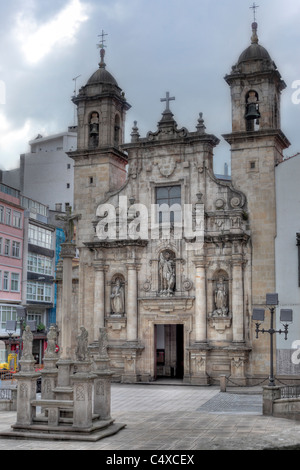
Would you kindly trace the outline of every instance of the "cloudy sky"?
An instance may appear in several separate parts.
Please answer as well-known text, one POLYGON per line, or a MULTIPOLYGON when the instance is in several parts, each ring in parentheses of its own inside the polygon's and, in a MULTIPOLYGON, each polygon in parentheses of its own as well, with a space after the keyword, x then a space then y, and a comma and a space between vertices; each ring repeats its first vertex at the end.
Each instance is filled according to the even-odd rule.
MULTIPOLYGON (((106 32, 106 68, 114 75, 132 107, 127 116, 127 142, 134 120, 138 121, 139 132, 143 138, 149 130, 154 131, 164 109, 160 99, 168 91, 177 99, 171 102, 171 108, 179 127, 183 126, 194 131, 200 111, 204 114, 206 129, 221 139, 221 143, 215 151, 215 171, 222 174, 224 162, 230 163, 229 145, 222 141, 222 135, 231 131, 231 110, 229 88, 223 78, 250 42, 252 20, 251 0, 9 0, 0 0, 0 168, 11 169, 18 165, 20 154, 28 151, 28 142, 39 134, 48 135, 64 131, 74 123, 74 109, 71 99, 76 81, 77 91, 98 67, 99 53, 97 46, 102 29, 106 32)), ((282 129, 293 145, 284 152, 287 157, 300 152, 300 94, 294 86, 300 87, 300 0, 258 0, 257 18, 260 44, 267 48, 287 85, 282 97, 282 129)))

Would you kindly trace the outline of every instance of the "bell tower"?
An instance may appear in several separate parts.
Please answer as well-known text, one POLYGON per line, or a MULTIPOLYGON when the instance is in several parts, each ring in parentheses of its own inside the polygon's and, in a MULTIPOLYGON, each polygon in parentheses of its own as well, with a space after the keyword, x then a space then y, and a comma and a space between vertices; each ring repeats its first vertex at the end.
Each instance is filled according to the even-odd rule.
POLYGON ((126 179, 126 167, 128 163, 127 154, 120 148, 124 141, 126 111, 131 107, 126 100, 125 95, 115 79, 106 68, 105 57, 104 33, 102 32, 102 41, 100 45, 100 61, 98 70, 90 77, 85 86, 80 89, 78 95, 73 98, 73 102, 77 105, 78 126, 77 133, 77 150, 68 154, 74 161, 74 211, 81 214, 82 218, 78 226, 77 240, 79 248, 82 241, 88 241, 93 235, 93 228, 90 221, 94 219, 98 205, 103 202, 107 194, 121 187, 126 179))
MULTIPOLYGON (((290 144, 280 127, 280 103, 281 93, 286 86, 275 64, 266 49, 259 44, 256 20, 252 24, 252 31, 251 44, 242 53, 237 62, 232 68, 231 73, 224 77, 231 90, 232 116, 232 132, 223 136, 230 145, 231 149, 231 171, 233 184, 246 195, 248 211, 245 215, 248 219, 252 242, 252 266, 250 283, 252 291, 252 299, 246 299, 250 316, 253 307, 265 304, 266 294, 275 292, 275 253, 276 217, 275 167, 283 158, 283 152, 290 144)), ((268 345, 263 346, 261 341, 260 346, 255 342, 255 348, 263 347, 256 356, 256 368, 253 372, 264 372, 264 348, 267 355, 268 345)))

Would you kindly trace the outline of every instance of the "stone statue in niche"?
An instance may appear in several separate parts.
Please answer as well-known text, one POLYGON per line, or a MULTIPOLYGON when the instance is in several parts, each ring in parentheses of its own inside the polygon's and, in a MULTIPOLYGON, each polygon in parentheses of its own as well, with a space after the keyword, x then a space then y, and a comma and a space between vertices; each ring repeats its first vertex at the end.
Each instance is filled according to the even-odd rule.
POLYGON ((115 282, 115 285, 112 286, 111 296, 111 313, 113 314, 117 314, 121 315, 125 313, 125 301, 124 288, 121 282, 121 278, 117 278, 115 282))
POLYGON ((228 302, 227 297, 228 299, 225 280, 223 276, 220 276, 216 283, 216 288, 214 292, 214 295, 215 309, 213 313, 213 316, 227 316, 228 312, 228 302))
POLYGON ((166 251, 160 254, 159 264, 160 286, 160 295, 166 295, 170 296, 170 295, 174 294, 175 285, 176 279, 174 262, 169 251, 166 251))

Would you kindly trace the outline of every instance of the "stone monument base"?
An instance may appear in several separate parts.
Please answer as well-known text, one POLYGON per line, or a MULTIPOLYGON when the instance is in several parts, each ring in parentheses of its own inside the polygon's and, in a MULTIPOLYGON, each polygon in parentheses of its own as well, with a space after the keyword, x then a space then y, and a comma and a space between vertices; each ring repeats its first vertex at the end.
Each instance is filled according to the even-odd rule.
POLYGON ((9 439, 42 440, 74 441, 85 441, 94 442, 113 435, 117 433, 127 425, 124 424, 116 423, 112 420, 100 421, 94 423, 91 428, 87 429, 73 428, 70 426, 65 426, 53 427, 37 423, 29 426, 23 426, 13 425, 11 430, 0 433, 0 437, 9 439))

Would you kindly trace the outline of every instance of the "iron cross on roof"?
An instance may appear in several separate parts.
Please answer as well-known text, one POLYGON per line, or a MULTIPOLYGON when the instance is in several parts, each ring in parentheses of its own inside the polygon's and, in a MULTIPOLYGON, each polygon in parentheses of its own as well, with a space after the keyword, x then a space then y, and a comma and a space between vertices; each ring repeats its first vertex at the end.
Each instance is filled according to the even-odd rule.
POLYGON ((103 29, 102 32, 99 36, 98 34, 98 37, 101 37, 102 41, 101 41, 99 45, 98 43, 98 47, 102 49, 107 46, 103 43, 105 43, 104 35, 105 36, 109 35, 106 33, 104 33, 103 29))
POLYGON ((248 7, 253 10, 254 20, 255 23, 256 21, 256 9, 259 8, 259 5, 256 5, 255 1, 251 7, 248 7))
POLYGON ((166 98, 161 98, 160 102, 166 102, 166 111, 170 111, 169 104, 169 103, 171 100, 175 100, 175 97, 170 97, 170 96, 169 92, 166 92, 166 98))

